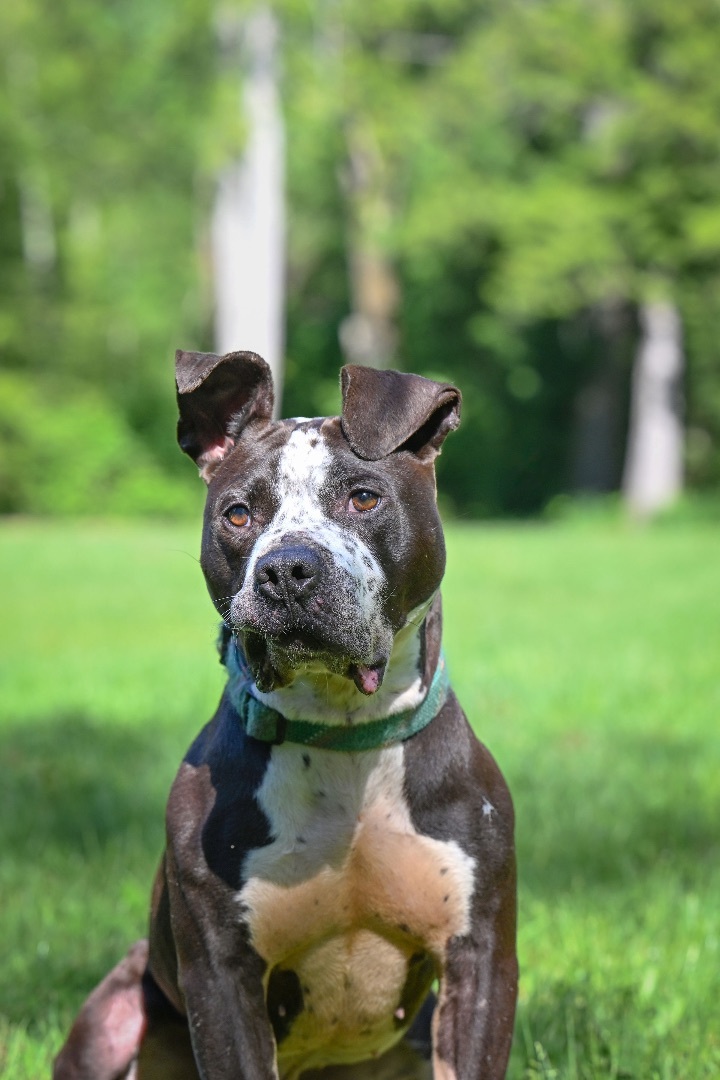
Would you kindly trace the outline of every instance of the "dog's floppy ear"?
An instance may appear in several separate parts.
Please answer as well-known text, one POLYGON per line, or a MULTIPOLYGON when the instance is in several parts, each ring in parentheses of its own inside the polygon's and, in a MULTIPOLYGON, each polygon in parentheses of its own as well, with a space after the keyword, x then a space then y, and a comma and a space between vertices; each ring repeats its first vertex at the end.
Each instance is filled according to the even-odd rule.
POLYGON ((378 460, 399 449, 409 450, 425 461, 431 461, 439 454, 446 435, 458 426, 460 418, 461 392, 452 384, 436 382, 417 375, 352 365, 342 368, 341 379, 343 404, 341 420, 342 429, 353 451, 364 460, 378 460))
POLYGON ((176 376, 177 398, 180 415, 177 429, 178 441, 183 451, 196 461, 202 478, 209 481, 216 467, 234 445, 242 430, 251 419, 271 419, 274 398, 271 372, 265 361, 254 352, 240 351, 219 355, 176 350, 176 376))

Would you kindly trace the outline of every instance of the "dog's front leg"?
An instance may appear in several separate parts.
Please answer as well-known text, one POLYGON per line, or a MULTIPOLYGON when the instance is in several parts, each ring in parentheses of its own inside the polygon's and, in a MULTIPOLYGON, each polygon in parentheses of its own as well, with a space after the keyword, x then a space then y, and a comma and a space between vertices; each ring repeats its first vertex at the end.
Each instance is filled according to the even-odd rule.
POLYGON ((518 970, 514 944, 514 906, 510 900, 510 910, 501 910, 500 916, 476 921, 469 935, 452 939, 448 945, 438 1004, 433 1019, 433 1060, 435 1080, 501 1080, 505 1077, 512 1036, 517 992, 518 970))
POLYGON ((244 970, 247 958, 239 958, 231 970, 228 963, 207 960, 181 969, 181 974, 192 1044, 198 1070, 202 1080, 276 1080, 275 1044, 264 1006, 261 983, 244 970), (208 1002, 208 987, 212 987, 212 1003, 208 1002))
POLYGON ((265 965, 250 944, 235 894, 217 879, 211 883, 203 874, 203 882, 195 882, 192 875, 178 875, 168 866, 168 881, 171 920, 178 958, 178 983, 183 997, 195 1059, 201 1080, 277 1080, 276 1047, 265 1004, 262 978, 265 965))

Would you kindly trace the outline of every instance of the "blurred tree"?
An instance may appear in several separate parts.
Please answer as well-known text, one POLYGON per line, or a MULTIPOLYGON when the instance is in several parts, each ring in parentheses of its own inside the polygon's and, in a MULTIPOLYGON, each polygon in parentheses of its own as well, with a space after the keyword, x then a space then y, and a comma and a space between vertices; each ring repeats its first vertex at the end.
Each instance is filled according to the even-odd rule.
POLYGON ((285 248, 285 196, 284 129, 280 106, 278 60, 278 20, 271 8, 261 6, 246 12, 230 8, 220 9, 216 21, 229 77, 237 77, 239 105, 247 132, 241 155, 221 168, 212 216, 212 240, 215 307, 215 345, 220 354, 242 347, 261 353, 271 367, 275 386, 277 411, 281 401, 283 380, 285 248))
POLYGON ((623 489, 632 512, 639 517, 646 517, 672 504, 681 490, 683 477, 683 439, 681 390, 684 359, 678 310, 674 303, 654 301, 641 304, 642 339, 634 369, 632 405, 623 489))
MULTIPOLYGON (((720 162, 720 135, 716 122, 720 93, 714 59, 720 12, 713 0, 692 0, 681 8, 672 2, 554 0, 538 5, 502 0, 474 8, 453 48, 420 88, 429 154, 417 154, 404 233, 413 260, 428 262, 438 250, 456 252, 469 242, 478 250, 476 336, 487 351, 513 328, 524 341, 538 321, 560 322, 564 338, 586 317, 606 344, 594 361, 585 349, 569 348, 585 369, 575 400, 585 437, 573 440, 585 457, 599 456, 598 427, 623 431, 628 383, 629 325, 625 310, 643 333, 659 303, 673 305, 679 317, 697 289, 718 279, 716 184, 720 162), (595 447, 586 444, 593 431, 587 421, 588 400, 597 416, 595 447), (618 364, 626 369, 621 379, 614 374, 618 364)), ((530 400, 542 397, 544 359, 534 350, 503 348, 510 392, 530 400)), ((595 482, 600 489, 619 484, 619 455, 604 454, 612 470, 602 469, 595 482)), ((673 454, 666 455, 669 490, 678 485, 678 439, 673 454)), ((677 426, 677 393, 664 395, 666 424, 677 426)), ((717 454, 719 415, 714 414, 704 447, 717 454)), ((563 379, 562 349, 557 349, 554 378, 563 379)), ((680 382, 681 351, 675 348, 674 380, 680 382)), ((691 393, 690 420, 697 430, 700 419, 691 393)), ((637 356, 648 356, 651 340, 638 343, 637 356)), ((646 410, 634 408, 635 419, 642 424, 646 410)))
POLYGON ((350 117, 345 122, 346 155, 342 180, 347 207, 346 238, 350 293, 352 310, 343 320, 340 327, 340 340, 348 362, 386 368, 391 363, 397 347, 396 316, 399 298, 399 287, 392 261, 382 242, 382 234, 391 216, 387 193, 384 161, 372 133, 365 125, 364 117, 350 117))

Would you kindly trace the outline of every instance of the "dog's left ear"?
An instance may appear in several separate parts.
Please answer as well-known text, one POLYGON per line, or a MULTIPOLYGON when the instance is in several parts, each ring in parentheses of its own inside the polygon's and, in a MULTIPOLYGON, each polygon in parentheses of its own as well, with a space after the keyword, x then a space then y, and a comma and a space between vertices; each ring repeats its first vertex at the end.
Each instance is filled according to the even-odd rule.
POLYGON ((444 438, 460 423, 461 393, 453 384, 436 382, 417 375, 390 370, 348 365, 341 370, 341 382, 343 403, 341 421, 343 432, 354 452, 365 460, 378 460, 396 450, 408 450, 424 461, 432 461, 440 452, 444 438))
POLYGON ((183 451, 196 461, 202 477, 207 483, 220 462, 232 448, 244 427, 253 419, 267 420, 271 418, 274 398, 271 372, 265 361, 256 353, 244 351, 218 355, 177 350, 176 355, 176 376, 177 398, 180 415, 177 431, 178 441, 183 451))

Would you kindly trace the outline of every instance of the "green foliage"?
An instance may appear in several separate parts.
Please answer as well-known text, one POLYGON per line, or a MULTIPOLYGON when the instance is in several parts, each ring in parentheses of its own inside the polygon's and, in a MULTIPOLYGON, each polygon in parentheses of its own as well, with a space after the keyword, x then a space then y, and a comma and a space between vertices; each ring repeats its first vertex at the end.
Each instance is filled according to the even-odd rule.
MULTIPOLYGON (((393 0, 389 3, 279 1, 287 136, 289 237, 286 414, 323 413, 337 408, 338 328, 349 311, 348 249, 358 230, 389 260, 399 287, 397 366, 456 379, 467 393, 464 427, 448 447, 444 490, 458 513, 531 514, 574 485, 583 426, 582 397, 597 384, 611 388, 615 421, 606 486, 617 485, 622 458, 637 304, 657 296, 671 297, 683 315, 687 353, 687 476, 694 487, 710 489, 720 482, 720 365, 716 329, 720 274, 720 217, 716 195, 720 150, 715 44, 720 16, 714 0, 607 0, 554 0, 532 5, 520 0, 393 0), (360 209, 347 188, 350 142, 359 133, 365 153, 367 195, 360 209), (623 311, 626 327, 615 340, 602 313, 623 311)), ((174 420, 170 359, 175 346, 210 347, 209 212, 218 171, 244 142, 238 71, 219 45, 221 16, 207 0, 93 6, 83 1, 18 0, 0 10, 0 346, 4 366, 31 382, 66 376, 101 399, 165 483, 181 476, 182 463, 168 434, 174 420)), ((118 498, 108 509, 123 510, 131 500, 118 498)))
MULTIPOLYGON (((716 526, 684 520, 635 531, 612 517, 594 526, 455 527, 449 530, 445 607, 445 648, 454 685, 475 728, 507 774, 515 801, 520 879, 520 1000, 510 1078, 712 1080, 720 1067, 715 994, 720 943, 718 816, 720 741, 717 724, 718 574, 716 526)), ((0 753, 6 767, 0 798, 2 933, 0 944, 0 1070, 5 1080, 33 1080, 47 1072, 81 999, 145 929, 151 881, 163 839, 163 804, 178 761, 219 698, 223 674, 212 652, 217 620, 196 562, 200 527, 15 523, 0 529, 4 618, 0 627, 0 677, 4 693, 0 753)))
MULTIPOLYGON (((145 512, 158 504, 164 513, 183 505, 176 481, 181 465, 173 441, 172 351, 197 337, 207 320, 198 253, 195 248, 195 186, 201 174, 197 142, 211 87, 209 8, 200 0, 154 4, 151 13, 142 2, 98 8, 79 0, 60 5, 37 0, 20 0, 0 11, 0 291, 0 345, 5 369, 15 373, 2 411, 16 446, 34 444, 31 467, 39 466, 43 434, 36 415, 44 400, 56 402, 46 413, 60 452, 69 454, 63 497, 47 501, 47 510, 91 512, 96 504, 120 514, 130 509, 145 512), (68 414, 64 432, 58 432, 57 405, 68 414), (91 494, 82 490, 81 457, 90 480, 91 494), (74 440, 68 428, 73 409, 79 424, 74 440), (74 497, 69 490, 73 481, 81 485, 74 497), (32 411, 24 423, 20 411, 26 407, 32 411), (18 382, 29 384, 24 400, 18 382), (129 458, 122 465, 123 441, 129 458)), ((2 474, 12 484, 0 497, 4 509, 27 509, 17 485, 36 490, 38 480, 26 481, 14 466, 2 474)))
MULTIPOLYGON (((551 446, 560 437, 566 463, 571 459, 573 402, 603 364, 573 333, 583 312, 658 295, 674 296, 686 318, 689 365, 688 417, 691 431, 687 464, 691 481, 710 485, 717 478, 720 417, 715 391, 720 367, 716 342, 709 341, 714 319, 701 299, 717 294, 716 183, 720 146, 717 126, 718 92, 711 38, 719 16, 715 4, 702 0, 679 8, 674 4, 584 3, 577 0, 555 0, 538 6, 519 3, 487 4, 451 43, 445 62, 437 65, 417 88, 426 134, 408 190, 401 246, 425 297, 442 298, 464 273, 476 290, 457 304, 458 368, 485 369, 480 381, 494 411, 521 441, 529 417, 537 423, 548 472, 534 478, 526 510, 569 484, 551 446), (492 389, 497 364, 507 371, 510 386, 528 394, 522 412, 492 389), (549 379, 565 410, 548 411, 529 400, 549 379), (549 320, 557 325, 562 344, 537 331, 549 320), (461 341, 469 317, 470 341, 461 341)), ((508 446, 495 437, 486 446, 502 477, 502 489, 490 507, 513 509, 515 484, 508 446)), ((629 365, 621 372, 627 394, 629 365)), ((457 351, 452 337, 443 354, 457 351)))
POLYGON ((427 4, 410 1, 384 6, 353 5, 325 9, 312 25, 312 51, 292 52, 307 28, 295 22, 288 41, 291 139, 305 135, 290 158, 295 267, 303 310, 291 307, 289 411, 306 412, 308 395, 319 412, 334 381, 338 352, 332 331, 344 314, 343 235, 348 229, 348 207, 338 200, 334 172, 342 175, 348 151, 342 133, 360 118, 391 213, 366 222, 366 228, 393 262, 401 285, 399 364, 406 368, 456 379, 466 391, 465 423, 445 452, 444 491, 460 513, 531 513, 571 486, 581 420, 577 401, 594 380, 611 385, 616 419, 609 476, 619 482, 634 342, 633 305, 658 295, 674 297, 685 317, 688 360, 688 474, 692 484, 716 485, 720 458, 719 359, 713 328, 718 276, 716 178, 720 157, 717 123, 718 93, 711 30, 719 18, 712 0, 695 0, 689 5, 553 0, 548 3, 427 4), (604 310, 629 312, 618 341, 602 327, 604 310), (307 333, 320 310, 324 335, 307 333), (309 260, 303 240, 312 229, 316 244, 309 260))
POLYGON ((130 430, 118 412, 110 408, 100 394, 82 384, 60 386, 50 378, 33 386, 16 374, 0 374, 0 513, 36 514, 41 516, 120 513, 147 513, 162 516, 186 513, 194 508, 187 485, 164 476, 137 435, 130 430))

